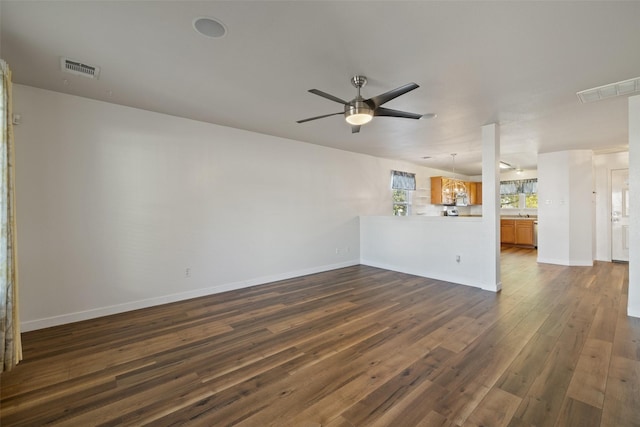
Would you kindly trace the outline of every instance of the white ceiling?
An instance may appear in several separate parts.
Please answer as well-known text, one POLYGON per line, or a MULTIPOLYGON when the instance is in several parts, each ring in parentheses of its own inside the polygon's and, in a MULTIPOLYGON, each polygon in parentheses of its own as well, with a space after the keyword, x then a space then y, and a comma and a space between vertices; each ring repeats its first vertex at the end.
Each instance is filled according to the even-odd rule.
POLYGON ((537 153, 572 149, 617 150, 627 148, 627 100, 625 96, 582 105, 575 96, 577 91, 640 76, 640 2, 491 2, 241 1, 1 1, 1 56, 10 64, 16 83, 332 147, 447 169, 451 167, 451 153, 456 153, 456 171, 470 175, 480 174, 480 126, 493 122, 501 123, 502 159, 515 167, 535 168, 537 153), (365 99, 413 81, 421 87, 390 102, 385 107, 419 113, 438 113, 437 119, 423 120, 377 117, 354 135, 341 115, 297 125, 296 120, 342 110, 341 105, 306 92, 313 87, 349 101, 356 93, 349 81, 352 74, 366 74, 370 83, 362 90, 365 99), (192 21, 198 16, 216 17, 229 28, 225 38, 207 39, 193 30, 192 21), (98 81, 61 72, 59 57, 63 56, 102 68, 98 81))

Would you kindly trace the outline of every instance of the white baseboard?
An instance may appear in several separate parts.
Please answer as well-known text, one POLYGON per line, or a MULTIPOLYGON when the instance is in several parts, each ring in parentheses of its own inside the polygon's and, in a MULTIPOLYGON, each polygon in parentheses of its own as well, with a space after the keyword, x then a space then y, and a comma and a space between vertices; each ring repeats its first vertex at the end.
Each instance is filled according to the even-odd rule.
POLYGON ((223 284, 205 288, 150 298, 114 305, 102 307, 50 317, 21 322, 21 331, 25 332, 76 322, 111 315, 144 308, 215 294, 288 279, 337 269, 360 264, 359 260, 350 260, 344 262, 293 271, 241 281, 223 284))
POLYGON ((412 270, 413 269, 378 262, 364 259, 360 259, 360 264, 374 267, 413 275, 447 282, 457 284, 478 288, 495 293, 501 289, 501 283, 497 284, 495 288, 484 287, 482 283, 468 281, 451 275, 447 275, 426 273, 422 271, 412 270))
POLYGON ((585 260, 572 260, 560 259, 544 258, 538 257, 537 260, 538 263, 550 264, 566 266, 593 266, 593 261, 585 260))
POLYGON ((502 283, 500 280, 495 286, 490 288, 488 287, 482 287, 483 290, 491 291, 496 293, 501 291, 502 289, 502 283))

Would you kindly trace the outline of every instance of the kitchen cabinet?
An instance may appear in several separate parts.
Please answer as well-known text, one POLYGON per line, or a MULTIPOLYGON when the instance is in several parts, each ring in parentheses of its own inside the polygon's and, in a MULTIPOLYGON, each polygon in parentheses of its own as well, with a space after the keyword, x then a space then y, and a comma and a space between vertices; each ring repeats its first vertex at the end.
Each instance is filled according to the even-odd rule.
POLYGON ((449 184, 453 180, 445 177, 431 177, 431 204, 442 205, 455 205, 455 200, 452 193, 446 193, 445 189, 449 184))
POLYGON ((515 230, 515 220, 506 220, 502 219, 500 225, 500 239, 501 243, 511 244, 515 244, 516 233, 515 230))
POLYGON ((482 182, 466 182, 467 189, 469 201, 469 205, 482 205, 482 182))
POLYGON ((482 204, 482 183, 476 182, 468 182, 446 177, 439 176, 437 177, 431 177, 431 204, 442 205, 455 205, 456 202, 454 194, 447 192, 445 188, 455 182, 462 183, 467 190, 467 201, 469 205, 478 205, 482 204))
POLYGON ((534 246, 533 220, 515 220, 515 244, 521 245, 534 246))
POLYGON ((501 243, 528 246, 534 246, 534 227, 533 220, 527 219, 501 219, 500 226, 500 232, 501 230, 500 239, 501 243))

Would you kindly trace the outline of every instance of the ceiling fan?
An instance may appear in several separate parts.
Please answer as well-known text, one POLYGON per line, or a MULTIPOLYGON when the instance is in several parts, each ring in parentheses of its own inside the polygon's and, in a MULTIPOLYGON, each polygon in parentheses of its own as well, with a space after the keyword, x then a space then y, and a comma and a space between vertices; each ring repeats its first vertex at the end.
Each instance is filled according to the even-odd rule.
POLYGON ((367 81, 366 76, 356 75, 351 78, 351 83, 357 90, 357 96, 349 102, 317 89, 310 89, 309 92, 344 105, 344 111, 317 116, 297 121, 297 123, 302 123, 335 115, 344 114, 346 121, 352 126, 352 133, 358 133, 361 126, 372 120, 373 116, 382 116, 415 119, 428 118, 432 118, 436 116, 435 114, 426 114, 424 115, 380 107, 385 103, 419 87, 416 83, 410 83, 368 99, 364 99, 360 93, 360 89, 366 85, 367 81))

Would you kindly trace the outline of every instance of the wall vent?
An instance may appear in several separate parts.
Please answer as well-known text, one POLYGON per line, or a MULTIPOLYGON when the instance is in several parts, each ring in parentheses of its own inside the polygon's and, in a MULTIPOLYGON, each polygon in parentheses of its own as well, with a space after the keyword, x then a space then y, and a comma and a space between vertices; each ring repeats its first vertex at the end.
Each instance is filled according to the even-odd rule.
POLYGON ((640 92, 640 77, 636 78, 610 84, 577 92, 577 96, 582 103, 587 103, 618 96, 622 96, 640 92))
POLYGON ((70 73, 75 75, 79 75, 94 79, 97 79, 99 75, 100 69, 99 67, 89 65, 67 58, 61 57, 61 67, 62 71, 70 73))

